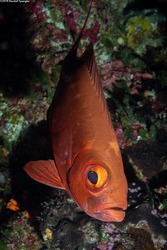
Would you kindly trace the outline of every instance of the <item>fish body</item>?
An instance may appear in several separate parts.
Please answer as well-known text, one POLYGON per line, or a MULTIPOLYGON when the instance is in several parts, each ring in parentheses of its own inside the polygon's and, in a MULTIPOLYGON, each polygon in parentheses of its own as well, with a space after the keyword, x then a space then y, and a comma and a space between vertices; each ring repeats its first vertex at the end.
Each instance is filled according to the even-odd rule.
POLYGON ((89 215, 97 219, 104 221, 114 221, 118 222, 123 220, 127 206, 127 183, 123 168, 121 155, 117 140, 101 85, 97 70, 92 42, 90 43, 81 57, 77 59, 77 48, 83 32, 83 28, 76 42, 62 63, 62 68, 60 77, 53 101, 48 111, 47 118, 54 156, 54 160, 30 162, 25 165, 24 169, 32 178, 47 185, 65 189, 77 204, 89 215))

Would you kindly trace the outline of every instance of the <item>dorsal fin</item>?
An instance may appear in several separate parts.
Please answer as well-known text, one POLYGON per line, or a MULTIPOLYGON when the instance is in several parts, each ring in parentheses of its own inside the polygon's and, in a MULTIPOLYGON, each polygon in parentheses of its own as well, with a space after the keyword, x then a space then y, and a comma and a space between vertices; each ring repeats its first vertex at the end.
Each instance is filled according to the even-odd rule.
POLYGON ((71 72, 75 71, 79 64, 79 60, 77 58, 77 52, 78 46, 84 31, 87 21, 89 17, 91 8, 92 6, 92 1, 94 0, 91 0, 91 2, 88 13, 83 26, 74 44, 69 52, 66 56, 64 60, 59 63, 60 65, 61 63, 62 67, 61 76, 63 77, 71 74, 71 72))
POLYGON ((94 0, 91 0, 91 2, 88 13, 83 26, 79 34, 77 39, 74 44, 71 50, 77 50, 78 46, 84 31, 85 27, 87 23, 87 21, 89 17, 91 8, 92 8, 92 1, 94 0))
POLYGON ((111 123, 111 119, 110 114, 108 110, 108 106, 104 95, 100 79, 98 74, 97 67, 96 63, 95 58, 93 47, 93 45, 91 41, 83 54, 80 58, 84 62, 87 67, 90 77, 96 89, 97 93, 97 94, 101 102, 109 120, 111 123))
POLYGON ((83 26, 73 46, 67 55, 65 59, 66 60, 67 60, 73 56, 74 57, 76 57, 76 55, 79 43, 83 34, 85 27, 87 23, 87 21, 89 17, 92 6, 92 1, 94 0, 91 0, 91 2, 88 13, 83 26))

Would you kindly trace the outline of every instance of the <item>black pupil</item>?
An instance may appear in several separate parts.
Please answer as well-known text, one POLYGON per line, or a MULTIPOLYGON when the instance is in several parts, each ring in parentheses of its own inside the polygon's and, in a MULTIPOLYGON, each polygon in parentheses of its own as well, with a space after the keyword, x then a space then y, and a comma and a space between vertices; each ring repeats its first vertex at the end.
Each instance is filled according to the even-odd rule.
POLYGON ((88 173, 88 177, 89 181, 93 184, 97 184, 98 178, 98 176, 96 172, 94 171, 89 171, 88 173))

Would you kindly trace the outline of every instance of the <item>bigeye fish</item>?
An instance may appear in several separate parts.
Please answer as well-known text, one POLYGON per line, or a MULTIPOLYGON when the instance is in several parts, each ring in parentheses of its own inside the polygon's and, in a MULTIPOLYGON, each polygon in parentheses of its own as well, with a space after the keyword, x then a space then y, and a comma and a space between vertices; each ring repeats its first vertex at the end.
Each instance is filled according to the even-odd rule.
POLYGON ((53 99, 52 103, 48 110, 47 117, 53 152, 54 156, 54 160, 42 160, 29 162, 24 167, 24 169, 30 177, 37 181, 52 187, 65 189, 82 210, 90 216, 102 221, 121 222, 124 218, 127 205, 127 183, 123 168, 122 158, 115 133, 112 124, 109 111, 107 105, 103 92, 101 83, 98 75, 92 43, 90 43, 81 57, 77 58, 77 49, 85 27, 90 12, 91 6, 83 27, 75 43, 63 61, 60 78, 53 99))

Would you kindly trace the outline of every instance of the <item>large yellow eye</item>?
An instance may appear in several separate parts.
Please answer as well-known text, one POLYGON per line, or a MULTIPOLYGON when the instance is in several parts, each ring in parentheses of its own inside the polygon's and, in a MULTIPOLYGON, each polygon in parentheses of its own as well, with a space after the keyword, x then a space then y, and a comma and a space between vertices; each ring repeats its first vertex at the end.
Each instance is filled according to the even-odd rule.
POLYGON ((89 166, 87 173, 86 180, 88 187, 92 189, 93 190, 99 189, 100 188, 107 182, 108 178, 108 174, 106 169, 99 165, 93 165, 89 166))

